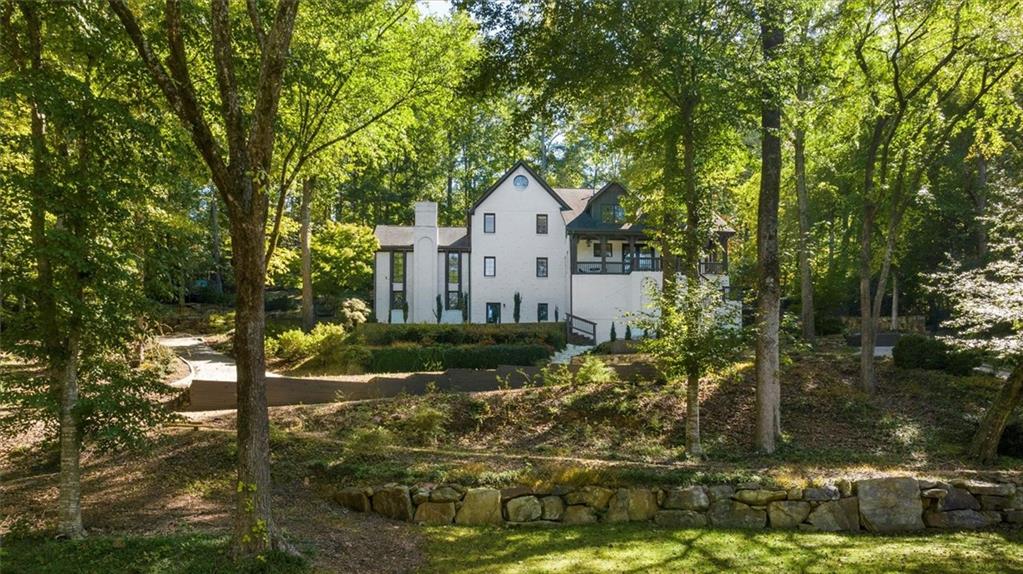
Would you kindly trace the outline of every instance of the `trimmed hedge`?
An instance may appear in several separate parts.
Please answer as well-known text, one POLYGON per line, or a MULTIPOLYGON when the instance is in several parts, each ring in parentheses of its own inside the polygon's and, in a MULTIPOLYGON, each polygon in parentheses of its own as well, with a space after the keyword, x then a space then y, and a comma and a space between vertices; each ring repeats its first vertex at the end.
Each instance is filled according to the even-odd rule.
POLYGON ((973 352, 957 350, 940 340, 920 335, 906 335, 899 338, 892 350, 894 364, 901 368, 910 369, 914 368, 936 370, 942 370, 954 375, 964 376, 971 374, 974 368, 981 365, 981 358, 977 353, 973 352))
POLYGON ((411 343, 428 346, 441 345, 545 345, 558 350, 563 349, 566 344, 565 324, 558 323, 503 324, 499 325, 485 324, 401 324, 367 323, 358 327, 356 332, 367 345, 384 347, 400 343, 411 343))
POLYGON ((476 369, 493 369, 500 365, 531 366, 548 358, 551 353, 550 347, 543 345, 508 345, 469 345, 418 347, 408 346, 395 346, 369 349, 369 357, 366 366, 366 372, 399 372, 420 371, 428 369, 467 368, 476 369))

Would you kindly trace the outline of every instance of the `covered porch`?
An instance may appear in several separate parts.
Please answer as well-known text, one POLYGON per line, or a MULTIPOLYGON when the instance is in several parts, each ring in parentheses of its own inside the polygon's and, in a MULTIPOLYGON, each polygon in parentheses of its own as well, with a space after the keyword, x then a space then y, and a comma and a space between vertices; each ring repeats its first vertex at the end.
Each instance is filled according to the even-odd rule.
POLYGON ((661 260, 659 251, 641 234, 618 233, 614 234, 603 233, 597 234, 582 233, 570 235, 570 270, 573 275, 604 274, 629 274, 635 271, 661 271, 661 260))

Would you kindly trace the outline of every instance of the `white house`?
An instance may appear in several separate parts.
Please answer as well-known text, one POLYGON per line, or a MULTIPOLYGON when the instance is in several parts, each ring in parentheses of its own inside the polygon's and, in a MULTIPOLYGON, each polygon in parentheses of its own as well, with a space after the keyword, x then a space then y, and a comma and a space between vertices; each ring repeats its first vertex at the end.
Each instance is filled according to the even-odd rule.
MULTIPOLYGON (((600 189, 553 189, 521 160, 486 191, 468 213, 468 227, 439 227, 437 203, 421 202, 415 205, 415 226, 377 226, 375 232, 380 245, 375 264, 375 313, 378 320, 388 322, 438 322, 438 300, 440 308, 440 322, 500 323, 513 321, 516 293, 520 298, 519 322, 567 321, 570 333, 599 342, 609 339, 612 322, 621 338, 629 316, 649 311, 648 282, 661 286, 660 253, 646 234, 642 220, 627 222, 619 199, 627 192, 621 184, 611 183, 600 189)), ((718 219, 717 238, 708 259, 701 264, 701 275, 728 290, 727 241, 734 232, 718 219)))

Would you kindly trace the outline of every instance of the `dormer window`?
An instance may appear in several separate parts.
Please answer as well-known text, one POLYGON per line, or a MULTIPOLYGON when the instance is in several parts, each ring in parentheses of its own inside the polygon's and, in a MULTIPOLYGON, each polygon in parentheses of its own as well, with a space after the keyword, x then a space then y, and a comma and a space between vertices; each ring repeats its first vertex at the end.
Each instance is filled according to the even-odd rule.
POLYGON ((528 178, 523 175, 517 175, 513 180, 513 184, 516 189, 521 191, 525 189, 528 185, 528 178))
POLYGON ((625 218, 623 209, 619 204, 615 203, 616 204, 603 205, 601 211, 601 223, 618 224, 623 223, 625 218))

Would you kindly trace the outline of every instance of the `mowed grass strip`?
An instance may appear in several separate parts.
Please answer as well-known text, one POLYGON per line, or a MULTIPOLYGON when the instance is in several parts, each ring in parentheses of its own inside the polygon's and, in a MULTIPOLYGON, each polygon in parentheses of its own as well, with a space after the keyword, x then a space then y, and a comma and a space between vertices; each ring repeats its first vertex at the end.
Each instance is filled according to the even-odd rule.
POLYGON ((1023 572, 1023 531, 963 532, 889 536, 840 534, 791 531, 747 531, 702 529, 668 530, 645 525, 603 525, 573 527, 501 529, 491 528, 429 528, 429 573, 592 573, 661 572, 684 573, 723 572, 763 573, 866 573, 905 572, 970 574, 1023 572))

